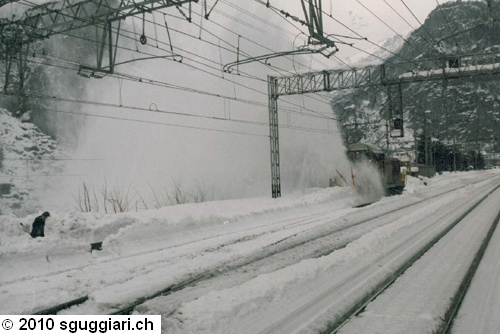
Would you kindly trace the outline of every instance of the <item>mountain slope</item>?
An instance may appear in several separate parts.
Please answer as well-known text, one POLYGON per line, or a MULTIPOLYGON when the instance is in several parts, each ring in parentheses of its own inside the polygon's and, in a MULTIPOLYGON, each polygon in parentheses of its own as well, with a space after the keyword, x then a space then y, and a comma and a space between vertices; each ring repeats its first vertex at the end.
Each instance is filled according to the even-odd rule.
POLYGON ((22 214, 31 213, 38 209, 36 205, 36 199, 39 195, 37 190, 43 189, 43 184, 52 180, 54 174, 59 174, 62 170, 59 159, 61 155, 57 149, 58 143, 49 136, 42 133, 38 127, 30 123, 26 123, 14 117, 6 110, 0 108, 0 141, 3 151, 3 159, 0 171, 0 210, 1 214, 11 213, 22 214))
MULTIPOLYGON (((450 145, 454 140, 465 150, 492 150, 492 143, 500 138, 500 117, 498 111, 500 103, 500 88, 496 82, 500 77, 481 77, 409 84, 403 84, 403 94, 405 138, 399 139, 391 139, 390 149, 413 151, 415 142, 413 134, 420 138, 423 134, 424 112, 430 109, 430 130, 433 138, 440 141, 445 145, 450 145)), ((387 59, 386 64, 411 60, 440 59, 445 60, 451 56, 496 52, 500 51, 500 22, 490 18, 499 17, 500 11, 499 6, 495 6, 491 12, 486 4, 481 2, 454 2, 441 5, 442 11, 437 8, 429 15, 423 26, 411 33, 407 41, 397 54, 387 59)), ((344 140, 348 143, 364 141, 386 147, 386 128, 385 123, 388 117, 387 94, 384 87, 337 92, 333 95, 332 106, 337 115, 344 140)))

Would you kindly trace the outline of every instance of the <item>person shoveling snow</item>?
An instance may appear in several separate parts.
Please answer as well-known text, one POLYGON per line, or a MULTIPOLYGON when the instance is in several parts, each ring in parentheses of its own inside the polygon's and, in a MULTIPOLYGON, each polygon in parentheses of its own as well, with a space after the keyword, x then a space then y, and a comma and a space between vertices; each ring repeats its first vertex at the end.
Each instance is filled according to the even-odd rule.
POLYGON ((35 219, 32 225, 32 230, 30 234, 33 238, 39 237, 44 237, 44 231, 45 223, 46 219, 50 216, 50 212, 45 212, 40 216, 35 218, 35 219))
POLYGON ((50 217, 50 213, 49 212, 45 212, 40 216, 36 217, 32 225, 32 230, 30 233, 28 232, 29 230, 29 226, 21 224, 22 229, 27 233, 29 233, 33 238, 40 237, 45 237, 44 232, 45 222, 48 217, 50 217))

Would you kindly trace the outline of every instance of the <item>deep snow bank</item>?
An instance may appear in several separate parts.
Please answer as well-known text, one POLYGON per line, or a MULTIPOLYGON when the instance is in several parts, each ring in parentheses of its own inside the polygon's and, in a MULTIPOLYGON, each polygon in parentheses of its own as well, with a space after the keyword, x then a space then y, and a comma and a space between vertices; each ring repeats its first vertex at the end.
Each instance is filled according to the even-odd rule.
POLYGON ((51 217, 47 220, 45 230, 46 237, 33 240, 21 227, 20 223, 30 226, 36 216, 41 213, 30 215, 24 218, 16 218, 13 214, 0 216, 0 253, 4 256, 13 256, 46 250, 70 247, 88 247, 91 242, 104 241, 103 246, 111 249, 116 253, 121 253, 125 249, 136 243, 144 243, 147 239, 147 244, 154 248, 155 242, 161 243, 165 236, 182 231, 187 231, 197 229, 208 229, 214 226, 224 224, 233 224, 242 220, 254 218, 259 215, 267 215, 287 211, 291 209, 302 209, 312 206, 342 202, 340 206, 350 206, 361 200, 351 188, 310 189, 307 193, 277 199, 261 198, 219 201, 172 206, 154 210, 113 214, 88 213, 76 212, 51 212, 51 217))
MULTIPOLYGON (((320 205, 331 205, 335 203, 336 208, 352 206, 366 201, 351 188, 334 187, 323 189, 311 189, 304 193, 292 195, 276 199, 266 198, 255 198, 186 204, 145 211, 111 214, 51 211, 52 216, 48 220, 46 226, 46 238, 33 240, 21 227, 20 223, 30 226, 34 219, 40 212, 19 218, 12 214, 0 215, 0 255, 9 257, 18 254, 28 254, 42 250, 72 247, 89 247, 89 243, 103 241, 103 246, 119 254, 132 245, 147 242, 141 248, 155 247, 155 244, 162 243, 166 236, 197 230, 204 230, 226 224, 236 225, 260 216, 277 214, 293 210, 302 210, 320 205)), ((426 180, 427 186, 420 180, 408 177, 408 195, 415 193, 418 195, 419 190, 448 183, 451 179, 460 180, 477 177, 476 172, 465 172, 461 173, 448 173, 426 180)), ((382 199, 382 201, 390 201, 391 197, 382 199)))

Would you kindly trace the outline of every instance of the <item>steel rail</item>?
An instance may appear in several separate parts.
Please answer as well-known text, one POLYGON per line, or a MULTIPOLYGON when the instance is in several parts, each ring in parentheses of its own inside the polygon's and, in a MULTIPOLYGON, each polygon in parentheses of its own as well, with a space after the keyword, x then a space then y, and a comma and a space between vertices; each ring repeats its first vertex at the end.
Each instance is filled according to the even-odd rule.
POLYGON ((53 307, 49 308, 33 313, 33 315, 56 315, 58 312, 73 306, 81 304, 88 300, 88 295, 82 297, 57 305, 53 307))
MULTIPOLYGON (((382 293, 390 286, 409 268, 457 225, 491 195, 495 191, 500 188, 500 185, 497 185, 485 195, 478 200, 468 209, 431 240, 415 254, 404 264, 390 276, 379 284, 369 293, 364 298, 354 305, 338 319, 329 324, 327 330, 320 334, 334 334, 336 333, 355 316, 362 312, 370 302, 371 302, 382 293)), ((492 227, 496 227, 498 220, 496 220, 492 227)), ((491 234, 494 233, 490 229, 491 234)), ((448 326, 444 329, 447 330, 448 326)))
POLYGON ((476 254, 466 274, 463 279, 459 288, 453 298, 449 308, 445 314, 445 318, 437 332, 439 334, 449 334, 453 325, 454 320, 460 309, 463 300, 467 293, 473 278, 477 270, 486 250, 497 227, 500 220, 500 211, 488 232, 476 254))

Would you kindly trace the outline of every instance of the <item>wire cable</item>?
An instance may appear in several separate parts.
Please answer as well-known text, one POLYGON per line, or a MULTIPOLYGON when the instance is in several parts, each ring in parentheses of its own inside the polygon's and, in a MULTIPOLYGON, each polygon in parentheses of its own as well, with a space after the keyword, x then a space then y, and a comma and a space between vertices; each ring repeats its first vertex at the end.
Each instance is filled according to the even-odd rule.
MULTIPOLYGON (((333 20, 362 39, 363 39, 369 43, 381 49, 398 57, 406 61, 410 61, 409 60, 398 54, 374 42, 373 42, 366 37, 363 36, 358 33, 339 20, 332 16, 330 17, 325 11, 321 11, 333 20)), ((311 0, 305 0, 305 1, 310 3, 311 0)))
MULTIPOLYGON (((248 74, 241 71, 240 70, 240 74, 243 73, 248 77, 251 78, 261 81, 263 81, 267 82, 266 80, 253 76, 251 76, 248 74)), ((159 41, 154 38, 146 36, 147 38, 155 41, 158 43, 167 45, 169 45, 161 41, 159 41)), ((187 34, 185 35, 189 36, 189 37, 198 39, 200 38, 187 34)), ((320 102, 327 103, 326 101, 321 101, 308 96, 312 99, 320 102)), ((206 42, 211 44, 214 46, 218 47, 219 46, 214 43, 213 43, 206 41, 206 42)), ((126 32, 131 33, 137 36, 137 33, 125 30, 126 32)), ((146 20, 150 23, 160 25, 154 22, 155 21, 146 20)), ((217 71, 219 71, 219 69, 205 65, 217 71)), ((218 65, 218 62, 213 60, 210 61, 218 65)), ((168 50, 160 48, 158 49, 168 52, 168 50)), ((128 36, 125 36, 130 39, 135 40, 135 39, 128 36)), ((178 47, 176 47, 177 49, 185 51, 186 50, 181 49, 178 47)), ((186 51, 187 52, 194 55, 196 54, 186 51)), ((288 71, 286 71, 290 74, 292 74, 292 72, 288 71)), ((315 112, 314 111, 307 109, 311 112, 315 112)), ((242 85, 247 88, 249 87, 244 85, 242 85)), ((137 50, 136 50, 136 52, 141 52, 137 50)), ((274 66, 272 66, 276 68, 278 67, 274 66)), ((226 79, 224 79, 228 81, 230 80, 226 79)), ((279 75, 283 75, 282 73, 279 75)), ((212 75, 214 75, 213 72, 212 75)), ((237 84, 240 85, 242 84, 237 84)))
MULTIPOLYGON (((276 52, 276 51, 260 43, 248 38, 241 34, 237 33, 233 30, 226 27, 214 21, 210 21, 215 25, 233 34, 239 38, 241 38, 251 43, 271 52, 276 52)), ((232 52, 236 53, 237 46, 233 45, 230 43, 222 39, 218 36, 199 25, 195 22, 192 23, 197 26, 202 30, 219 39, 220 39, 233 48, 232 52)), ((280 68, 274 65, 267 64, 262 61, 258 61, 262 64, 273 69, 280 75, 285 75, 281 72, 285 72, 292 75, 293 75, 293 72, 280 68)), ((183 18, 175 15, 169 14, 162 12, 164 15, 178 19, 183 20, 183 18)), ((324 66, 328 66, 318 60, 315 58, 313 59, 324 66)), ((282 57, 293 62, 293 59, 287 56, 282 57)), ((247 53, 242 53, 249 57, 253 57, 247 53)), ((314 99, 310 95, 306 95, 307 98, 314 99)), ((298 62, 296 62, 302 66, 309 67, 305 65, 298 62)), ((200 16, 195 10, 194 15, 200 16)), ((235 6, 236 9, 241 7, 235 6)), ((288 33, 293 34, 292 31, 288 33)), ((289 20, 284 20, 287 22, 289 20)), ((266 22, 266 20, 262 20, 266 22)))
MULTIPOLYGON (((237 47, 222 39, 218 36, 209 31, 205 28, 204 28, 199 25, 200 29, 223 41, 231 47, 232 47, 236 50, 227 49, 229 48, 224 48, 224 50, 231 52, 235 54, 237 53, 236 49, 237 47)), ((272 68, 280 75, 284 75, 283 72, 285 72, 289 74, 293 74, 293 72, 286 70, 280 68, 274 65, 270 65, 263 62, 264 61, 258 61, 262 64, 272 68)), ((199 38, 199 37, 194 36, 178 31, 179 32, 187 36, 207 43, 215 47, 219 47, 219 45, 199 38)), ((243 38, 272 52, 277 52, 249 39, 241 35, 238 35, 233 31, 229 30, 231 32, 243 38)), ((241 53, 251 58, 252 56, 245 52, 241 51, 241 53)), ((310 96, 307 96, 311 99, 321 102, 325 103, 325 101, 321 101, 317 99, 315 99, 310 96)), ((149 22, 154 24, 156 23, 146 20, 149 22)), ((266 81, 259 78, 257 78, 262 81, 266 81)), ((159 43, 164 44, 161 40, 159 43)), ((292 60, 288 57, 283 57, 286 58, 292 60)), ((212 61, 216 64, 218 62, 212 61)), ((241 70, 240 73, 244 73, 241 70)), ((166 14, 168 16, 172 16, 167 14, 166 14)), ((175 17, 181 19, 183 18, 175 17)), ((193 22, 193 24, 198 25, 193 22)), ((301 64, 304 66, 306 65, 301 64)), ((194 14, 197 15, 199 14, 194 14)), ((170 29, 173 30, 175 29, 170 29)))
MULTIPOLYGON (((453 36, 453 31, 451 28, 451 26, 438 0, 435 0, 437 4, 438 8, 440 11, 445 21, 449 31, 453 36)), ((456 47, 460 50, 460 47, 458 42, 456 38, 457 37, 453 37, 455 42, 456 47)))
MULTIPOLYGON (((108 119, 125 121, 141 123, 145 124, 162 125, 166 126, 184 128, 202 130, 210 131, 215 132, 235 134, 269 138, 269 135, 258 134, 245 132, 218 129, 185 125, 172 123, 158 122, 136 119, 125 118, 121 117, 100 115, 87 113, 83 113, 71 111, 46 108, 46 110, 50 112, 70 114, 84 116, 101 118, 108 119)), ((283 129, 289 129, 310 132, 327 134, 331 134, 333 131, 326 131, 318 129, 294 126, 288 126, 280 125, 279 127, 283 129)), ((245 121, 238 121, 244 123, 261 126, 268 126, 268 124, 264 123, 245 121)))
POLYGON ((416 51, 421 52, 421 51, 417 49, 415 45, 407 39, 405 38, 395 30, 387 23, 383 20, 365 5, 358 0, 355 1, 358 3, 376 18, 388 28, 398 36, 405 42, 407 43, 416 50, 416 51))
MULTIPOLYGON (((268 108, 267 104, 257 101, 232 97, 214 93, 203 91, 181 86, 173 85, 168 83, 122 73, 117 72, 108 76, 143 84, 150 84, 156 86, 190 92, 223 99, 247 104, 263 108, 267 110, 268 108)), ((294 108, 281 107, 280 110, 306 117, 335 120, 336 119, 323 115, 311 114, 300 112, 303 108, 292 109, 294 108)), ((63 98, 41 94, 15 94, 18 95, 36 98, 42 98, 52 100, 59 100, 69 102, 82 102, 79 100, 63 98)), ((70 70, 74 71, 76 68, 61 66, 59 63, 58 65, 38 62, 31 60, 27 60, 30 62, 47 66, 53 66, 58 68, 70 70)), ((83 101, 90 104, 121 107, 121 105, 105 104, 95 101, 83 101)), ((188 114, 184 115, 183 113, 175 112, 165 112, 169 113, 187 116, 197 116, 192 114, 188 114)), ((67 60, 60 58, 54 58, 59 62, 66 62, 67 60)), ((13 95, 11 94, 3 94, 6 95, 13 95)), ((124 106, 122 107, 126 108, 128 107, 124 106)))
MULTIPOLYGON (((241 83, 232 81, 226 78, 222 78, 214 73, 201 69, 195 66, 189 64, 183 63, 185 65, 193 68, 202 72, 210 75, 222 80, 224 80, 247 89, 254 92, 267 96, 268 94, 267 92, 263 92, 254 88, 248 86, 241 83)), ((324 117, 328 117, 327 116, 314 110, 310 109, 304 107, 286 100, 283 100, 283 102, 308 111, 312 113, 320 115, 324 117)), ((125 47, 121 46, 117 46, 117 48, 123 49, 134 53, 138 53, 150 56, 156 56, 153 54, 142 51, 135 50, 125 47)), ((66 33, 61 35, 63 35, 92 42, 94 42, 93 40, 78 36, 72 35, 66 33)), ((122 34, 119 36, 124 36, 130 38, 130 37, 122 34)), ((258 79, 261 81, 268 81, 260 79, 258 79)), ((215 70, 220 71, 216 67, 215 70)), ((167 52, 169 50, 163 50, 167 52)), ((168 59, 163 59, 168 61, 168 59)), ((194 61, 196 63, 200 62, 194 61)), ((74 65, 79 65, 78 63, 74 65)))
POLYGON ((435 39, 430 33, 425 26, 425 25, 422 24, 418 18, 408 6, 404 1, 405 0, 400 0, 404 5, 407 9, 417 21, 424 30, 431 38, 436 44, 437 47, 439 47, 439 44, 435 39))

